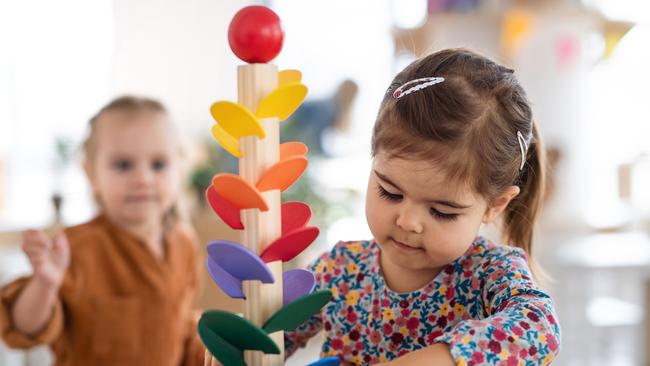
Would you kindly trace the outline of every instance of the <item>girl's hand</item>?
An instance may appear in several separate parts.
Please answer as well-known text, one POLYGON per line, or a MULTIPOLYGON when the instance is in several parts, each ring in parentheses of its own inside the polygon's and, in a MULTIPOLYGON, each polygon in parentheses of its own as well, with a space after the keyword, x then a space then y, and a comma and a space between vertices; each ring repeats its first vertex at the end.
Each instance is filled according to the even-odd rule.
POLYGON ((209 350, 206 349, 205 351, 204 362, 204 366, 223 366, 216 358, 212 357, 212 356, 209 350))
POLYGON ((43 231, 32 230, 28 230, 23 233, 23 240, 22 249, 26 254, 33 268, 33 278, 46 286, 56 288, 60 287, 70 262, 70 253, 69 246, 66 236, 61 232, 50 239, 43 231))
POLYGON ((422 365, 451 366, 456 365, 451 355, 448 344, 438 343, 433 345, 419 349, 388 362, 374 364, 373 366, 417 366, 422 365))

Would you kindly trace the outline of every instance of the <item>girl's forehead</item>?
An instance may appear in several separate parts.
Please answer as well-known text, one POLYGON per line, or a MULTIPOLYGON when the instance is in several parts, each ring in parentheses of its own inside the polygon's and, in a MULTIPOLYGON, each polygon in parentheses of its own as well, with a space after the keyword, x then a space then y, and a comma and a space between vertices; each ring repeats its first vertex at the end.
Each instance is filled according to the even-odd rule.
POLYGON ((176 139, 170 128, 170 123, 167 119, 166 115, 155 112, 145 112, 129 113, 111 112, 102 117, 97 120, 97 141, 100 147, 109 147, 120 150, 145 149, 164 149, 172 147, 176 144, 176 139))
POLYGON ((441 179, 446 175, 443 169, 433 161, 424 159, 409 159, 388 154, 382 151, 377 153, 373 162, 373 166, 381 168, 404 176, 404 174, 422 179, 429 180, 438 178, 441 179))
POLYGON ((460 198, 470 199, 475 196, 475 192, 467 181, 452 178, 453 175, 446 168, 430 160, 422 159, 407 159, 390 155, 382 152, 378 152, 373 161, 373 169, 380 179, 385 180, 387 177, 393 185, 397 184, 398 188, 405 190, 410 190, 416 192, 426 193, 434 190, 446 196, 452 196, 460 198))
POLYGON ((168 118, 166 114, 156 111, 145 110, 137 111, 116 110, 103 113, 96 122, 99 129, 110 131, 123 131, 128 129, 147 128, 154 128, 159 124, 166 127, 168 123, 168 118))

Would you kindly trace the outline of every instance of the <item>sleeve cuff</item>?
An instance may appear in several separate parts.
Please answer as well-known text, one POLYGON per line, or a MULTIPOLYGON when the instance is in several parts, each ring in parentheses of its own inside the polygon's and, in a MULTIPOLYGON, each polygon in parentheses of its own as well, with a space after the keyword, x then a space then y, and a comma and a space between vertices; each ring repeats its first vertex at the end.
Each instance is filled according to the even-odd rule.
POLYGON ((17 279, 0 289, 0 328, 2 339, 9 347, 23 349, 32 347, 41 344, 46 344, 53 343, 61 333, 63 328, 63 309, 60 301, 56 302, 50 319, 43 329, 37 333, 32 335, 27 335, 17 330, 13 323, 11 314, 13 306, 21 292, 27 284, 30 277, 17 279))

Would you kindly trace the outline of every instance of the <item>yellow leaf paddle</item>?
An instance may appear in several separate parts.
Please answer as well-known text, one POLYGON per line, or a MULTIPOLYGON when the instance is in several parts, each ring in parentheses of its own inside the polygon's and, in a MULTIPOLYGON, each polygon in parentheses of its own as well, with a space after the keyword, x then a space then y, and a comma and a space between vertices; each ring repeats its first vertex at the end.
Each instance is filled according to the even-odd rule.
POLYGON ((239 148, 239 141, 225 131, 219 124, 214 124, 211 130, 212 134, 217 141, 224 149, 237 158, 243 157, 239 148))
POLYGON ((239 104, 227 101, 221 101, 213 104, 210 109, 212 116, 216 121, 228 134, 237 140, 241 137, 254 135, 264 139, 265 133, 264 129, 255 116, 245 107, 239 104))
POLYGON ((305 85, 298 83, 292 83, 280 86, 264 97, 258 107, 256 115, 258 119, 278 117, 280 121, 283 121, 289 117, 300 105, 303 101, 307 93, 307 89, 305 85))

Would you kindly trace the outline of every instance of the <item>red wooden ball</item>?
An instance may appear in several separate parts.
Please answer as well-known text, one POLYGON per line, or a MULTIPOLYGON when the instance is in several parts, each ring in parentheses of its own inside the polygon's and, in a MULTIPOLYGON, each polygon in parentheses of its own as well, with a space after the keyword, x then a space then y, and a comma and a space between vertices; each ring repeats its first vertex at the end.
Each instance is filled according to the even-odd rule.
POLYGON ((238 11, 233 18, 230 24, 228 32, 228 39, 230 47, 237 57, 249 63, 265 63, 275 58, 281 50, 283 42, 284 34, 280 20, 276 13, 264 6, 247 6, 238 11))

